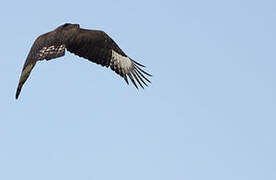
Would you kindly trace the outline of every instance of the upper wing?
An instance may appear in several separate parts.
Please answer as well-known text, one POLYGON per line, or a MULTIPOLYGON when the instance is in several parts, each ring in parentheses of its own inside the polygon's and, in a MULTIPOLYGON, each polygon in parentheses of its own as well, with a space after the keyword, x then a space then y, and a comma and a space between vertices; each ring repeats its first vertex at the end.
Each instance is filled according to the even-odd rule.
POLYGON ((24 65, 22 71, 17 89, 16 94, 16 99, 17 99, 20 93, 22 87, 25 82, 29 76, 31 72, 37 61, 46 59, 47 60, 60 57, 64 55, 65 53, 65 45, 61 37, 60 39, 58 35, 57 37, 55 30, 50 32, 42 35, 37 38, 31 48, 24 65))
POLYGON ((92 30, 80 29, 76 37, 66 45, 67 50, 81 57, 83 57, 91 61, 106 67, 111 67, 111 69, 124 78, 127 83, 128 83, 127 75, 131 80, 137 89, 138 88, 135 81, 136 80, 140 85, 143 89, 142 83, 147 86, 146 81, 151 82, 144 75, 152 76, 140 68, 142 67, 146 67, 142 65, 129 58, 110 37, 106 33, 102 31, 92 30))

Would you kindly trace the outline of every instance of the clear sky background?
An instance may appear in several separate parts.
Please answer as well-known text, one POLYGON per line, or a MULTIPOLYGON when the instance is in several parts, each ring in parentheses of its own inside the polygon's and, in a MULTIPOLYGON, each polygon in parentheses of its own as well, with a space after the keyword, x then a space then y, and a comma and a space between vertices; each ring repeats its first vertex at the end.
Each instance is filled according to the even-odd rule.
POLYGON ((0 79, 1 83, 0 100, 0 180, 62 180, 91 180, 223 180, 276 180, 276 134, 275 130, 276 124, 276 53, 276 24, 276 2, 272 0, 239 0, 223 1, 217 0, 173 1, 121 1, 50 1, 14 1, 2 1, 0 9, 1 30, 0 79), (147 66, 146 70, 153 74, 151 87, 138 91, 132 86, 127 86, 124 80, 111 71, 67 52, 65 56, 49 62, 42 61, 37 64, 22 90, 19 100, 15 100, 15 91, 24 62, 32 44, 39 35, 55 28, 65 22, 78 23, 84 28, 105 30, 130 57, 147 66))

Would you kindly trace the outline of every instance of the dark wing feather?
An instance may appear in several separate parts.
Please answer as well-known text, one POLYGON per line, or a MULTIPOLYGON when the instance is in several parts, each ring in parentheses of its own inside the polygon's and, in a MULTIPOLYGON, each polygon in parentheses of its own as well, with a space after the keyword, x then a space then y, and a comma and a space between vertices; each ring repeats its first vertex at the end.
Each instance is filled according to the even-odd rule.
POLYGON ((102 31, 81 29, 81 27, 78 33, 71 41, 69 41, 66 45, 67 50, 79 56, 106 67, 111 67, 111 69, 124 78, 128 85, 128 80, 127 78, 128 76, 137 89, 138 87, 136 83, 137 81, 143 89, 142 83, 147 86, 145 81, 150 82, 144 75, 151 76, 151 75, 140 68, 144 67, 144 66, 136 62, 128 57, 120 48, 106 33, 102 31))
POLYGON ((48 60, 60 57, 64 55, 65 53, 65 43, 64 45, 62 38, 58 37, 55 30, 50 32, 42 35, 37 38, 32 46, 30 51, 25 62, 20 78, 16 93, 16 99, 17 99, 20 93, 21 89, 23 85, 26 81, 30 74, 37 61, 46 59, 47 60, 48 60))

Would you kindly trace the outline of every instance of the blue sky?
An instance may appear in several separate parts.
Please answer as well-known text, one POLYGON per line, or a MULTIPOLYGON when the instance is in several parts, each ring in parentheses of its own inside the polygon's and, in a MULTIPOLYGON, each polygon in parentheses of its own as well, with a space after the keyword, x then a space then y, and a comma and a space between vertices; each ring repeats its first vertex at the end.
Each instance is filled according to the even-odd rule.
POLYGON ((2 2, 0 9, 1 29, 0 79, 2 83, 0 97, 0 179, 10 180, 21 179, 31 180, 90 179, 105 180, 109 179, 122 180, 185 180, 215 180, 276 179, 276 160, 275 129, 276 112, 275 53, 276 37, 275 12, 276 2, 271 0, 256 1, 243 0, 221 1, 217 0, 175 1, 69 1, 10 1, 2 2), (67 52, 66 56, 49 62, 43 61, 38 63, 23 88, 19 100, 15 101, 15 92, 23 64, 33 42, 37 36, 53 29, 66 22, 78 23, 84 28, 105 30, 130 57, 147 66, 146 70, 153 74, 151 87, 137 91, 133 86, 127 86, 124 81, 112 71, 92 63, 67 52))

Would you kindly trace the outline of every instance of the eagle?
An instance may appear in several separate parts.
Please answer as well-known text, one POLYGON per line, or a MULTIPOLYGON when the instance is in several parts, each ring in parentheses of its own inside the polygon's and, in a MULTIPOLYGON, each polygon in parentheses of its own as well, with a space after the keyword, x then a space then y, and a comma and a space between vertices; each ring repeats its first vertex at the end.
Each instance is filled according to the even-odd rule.
POLYGON ((126 55, 121 49, 104 31, 98 30, 92 30, 80 28, 80 25, 78 24, 65 23, 52 31, 41 35, 36 39, 31 48, 24 64, 19 81, 17 88, 16 95, 17 100, 24 84, 29 76, 37 61, 54 59, 65 55, 65 49, 70 52, 102 66, 109 67, 124 79, 128 85, 128 77, 134 85, 138 90, 137 81, 141 87, 148 86, 147 83, 152 83, 148 78, 152 75, 142 70, 145 66, 135 61, 126 55))

